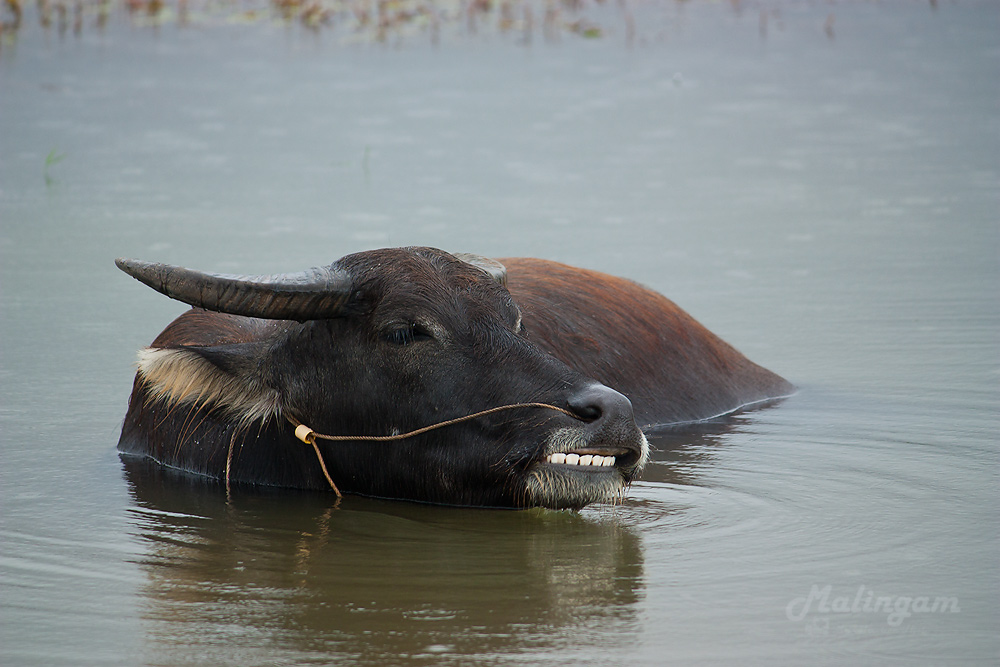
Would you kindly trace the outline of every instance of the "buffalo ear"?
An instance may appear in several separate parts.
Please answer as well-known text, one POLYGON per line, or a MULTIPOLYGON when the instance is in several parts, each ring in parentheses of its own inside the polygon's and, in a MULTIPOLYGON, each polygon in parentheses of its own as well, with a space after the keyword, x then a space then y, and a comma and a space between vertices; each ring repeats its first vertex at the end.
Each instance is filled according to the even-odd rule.
POLYGON ((496 282, 505 287, 507 282, 507 271, 505 266, 497 260, 474 254, 466 253, 455 253, 454 257, 464 262, 484 271, 492 277, 496 282))
POLYGON ((266 351, 265 346, 258 342, 241 343, 225 344, 213 346, 193 346, 186 349, 199 356, 230 376, 244 378, 251 377, 266 351))
POLYGON ((244 423, 275 417, 281 413, 280 394, 267 383, 260 370, 267 347, 262 343, 240 343, 208 347, 194 346, 168 348, 147 348, 139 352, 138 369, 152 399, 163 400, 171 404, 186 405, 222 410, 230 417, 244 423))

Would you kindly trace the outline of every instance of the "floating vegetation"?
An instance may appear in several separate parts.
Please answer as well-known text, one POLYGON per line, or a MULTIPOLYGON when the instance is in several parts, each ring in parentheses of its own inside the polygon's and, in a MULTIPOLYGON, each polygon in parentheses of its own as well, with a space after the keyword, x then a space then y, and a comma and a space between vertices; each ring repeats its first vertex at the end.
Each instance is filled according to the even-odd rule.
POLYGON ((7 31, 15 31, 20 27, 23 16, 23 11, 21 5, 20 0, 4 0, 3 7, 6 10, 0 23, 0 29, 7 31))
POLYGON ((50 173, 50 168, 65 159, 65 154, 59 154, 56 149, 52 149, 45 159, 43 170, 43 175, 47 186, 52 186, 55 182, 50 173))
POLYGON ((275 23, 300 26, 310 31, 330 33, 346 42, 384 42, 424 34, 435 44, 445 30, 455 34, 495 33, 512 35, 529 44, 536 37, 549 41, 557 40, 561 34, 591 39, 600 38, 615 32, 630 38, 633 31, 628 0, 1 0, 0 31, 15 35, 29 21, 36 20, 43 29, 78 36, 89 30, 103 31, 112 18, 121 18, 134 27, 238 25, 275 23))

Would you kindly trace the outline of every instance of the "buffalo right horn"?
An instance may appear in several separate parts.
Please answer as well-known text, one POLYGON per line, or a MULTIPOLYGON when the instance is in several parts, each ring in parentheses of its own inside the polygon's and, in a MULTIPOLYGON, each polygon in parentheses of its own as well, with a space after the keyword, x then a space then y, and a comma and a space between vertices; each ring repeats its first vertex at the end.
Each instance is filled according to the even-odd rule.
POLYGON ((485 272, 499 284, 506 287, 507 281, 507 271, 505 266, 500 262, 494 259, 475 254, 467 253, 453 253, 454 257, 485 272))
POLYGON ((301 321, 337 317, 353 291, 351 279, 345 272, 328 267, 311 269, 297 273, 256 276, 249 276, 205 273, 169 265, 121 258, 116 260, 116 265, 127 274, 169 297, 199 308, 231 314, 268 319, 284 319, 301 321))

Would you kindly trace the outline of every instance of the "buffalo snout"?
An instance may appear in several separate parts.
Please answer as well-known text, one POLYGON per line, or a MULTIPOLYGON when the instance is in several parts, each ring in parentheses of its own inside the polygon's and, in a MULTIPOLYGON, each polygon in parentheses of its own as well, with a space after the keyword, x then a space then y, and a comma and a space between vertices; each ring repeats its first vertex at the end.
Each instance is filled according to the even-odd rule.
POLYGON ((583 421, 601 425, 623 421, 634 421, 632 405, 627 397, 614 389, 598 383, 591 383, 569 397, 568 402, 569 409, 583 421))
POLYGON ((631 464, 640 463, 645 457, 645 439, 636 423, 631 401, 623 394, 603 384, 592 382, 572 394, 567 401, 570 410, 583 421, 586 440, 596 445, 612 446, 617 445, 623 446, 634 455, 627 457, 631 464))

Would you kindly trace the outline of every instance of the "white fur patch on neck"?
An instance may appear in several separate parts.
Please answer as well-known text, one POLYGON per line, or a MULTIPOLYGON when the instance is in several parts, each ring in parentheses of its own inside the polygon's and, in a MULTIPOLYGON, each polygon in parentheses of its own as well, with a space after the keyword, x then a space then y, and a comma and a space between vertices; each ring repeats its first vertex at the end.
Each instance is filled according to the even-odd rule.
POLYGON ((246 424, 256 420, 278 416, 281 411, 279 394, 256 379, 233 376, 223 371, 195 352, 183 349, 146 348, 138 352, 138 372, 148 387, 150 400, 161 399, 173 404, 216 407, 222 409, 231 416, 246 424))

